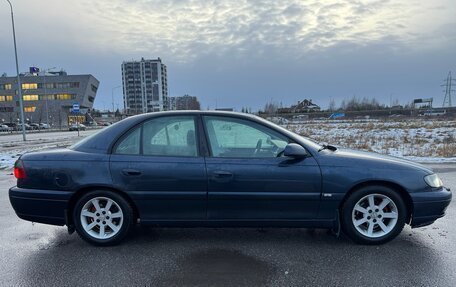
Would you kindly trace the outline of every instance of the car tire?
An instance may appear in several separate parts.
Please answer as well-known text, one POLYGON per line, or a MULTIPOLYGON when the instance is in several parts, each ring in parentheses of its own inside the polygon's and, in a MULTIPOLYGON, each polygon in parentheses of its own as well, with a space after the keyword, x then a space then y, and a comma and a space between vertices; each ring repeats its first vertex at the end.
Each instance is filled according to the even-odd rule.
POLYGON ((134 223, 134 217, 133 210, 129 203, 119 194, 109 191, 98 190, 89 192, 83 195, 76 203, 73 210, 73 220, 75 228, 80 237, 91 244, 99 246, 109 246, 118 244, 126 237, 134 223))
POLYGON ((341 222, 344 233, 356 243, 370 245, 379 244, 383 244, 395 238, 402 230, 405 224, 407 216, 407 208, 402 198, 398 192, 386 186, 367 186, 357 190, 350 195, 344 203, 341 210, 341 222))

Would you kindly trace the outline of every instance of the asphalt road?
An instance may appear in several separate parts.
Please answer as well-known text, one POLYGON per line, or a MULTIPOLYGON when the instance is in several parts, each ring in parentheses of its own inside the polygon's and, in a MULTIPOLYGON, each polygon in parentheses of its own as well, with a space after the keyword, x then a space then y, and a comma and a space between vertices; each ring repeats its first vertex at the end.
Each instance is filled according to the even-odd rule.
MULTIPOLYGON (((80 239, 76 234, 68 235, 65 228, 30 223, 16 218, 7 196, 7 188, 15 184, 14 177, 4 170, 0 173, 0 286, 7 286, 261 286, 265 285, 274 286, 456 286, 456 209, 454 201, 450 206, 446 216, 430 226, 412 230, 407 226, 400 236, 390 243, 380 246, 357 246, 345 237, 337 238, 325 230, 299 229, 174 229, 136 228, 126 242, 119 246, 106 248, 93 247, 80 239)), ((456 190, 456 165, 434 165, 435 170, 440 173, 446 185, 456 190)))

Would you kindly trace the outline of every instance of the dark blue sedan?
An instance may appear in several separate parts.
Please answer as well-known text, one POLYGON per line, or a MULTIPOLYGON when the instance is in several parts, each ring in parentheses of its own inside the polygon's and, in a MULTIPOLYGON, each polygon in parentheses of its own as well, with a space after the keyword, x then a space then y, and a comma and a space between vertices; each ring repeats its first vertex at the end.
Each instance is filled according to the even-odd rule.
POLYGON ((430 224, 444 215, 452 196, 435 173, 419 164, 371 153, 340 149, 329 145, 322 146, 260 118, 239 113, 186 111, 150 113, 131 117, 102 130, 67 149, 29 153, 22 155, 15 165, 14 171, 18 185, 9 190, 10 201, 19 217, 29 221, 66 226, 70 232, 76 230, 82 238, 93 244, 108 245, 119 243, 135 223, 171 227, 314 227, 341 230, 356 242, 364 244, 381 244, 395 238, 406 224, 416 227, 430 224))

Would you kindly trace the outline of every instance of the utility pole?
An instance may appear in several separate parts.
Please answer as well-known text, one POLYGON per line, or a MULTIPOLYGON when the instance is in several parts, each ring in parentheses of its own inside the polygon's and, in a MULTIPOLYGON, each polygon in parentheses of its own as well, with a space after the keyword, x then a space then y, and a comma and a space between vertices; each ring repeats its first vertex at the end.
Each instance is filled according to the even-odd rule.
POLYGON ((12 28, 13 32, 13 36, 15 55, 17 78, 18 89, 19 101, 20 109, 22 132, 23 137, 23 141, 26 141, 25 127, 24 112, 23 102, 22 91, 22 85, 20 79, 20 75, 18 62, 17 49, 16 42, 15 27, 14 22, 13 7, 10 1, 11 0, 5 0, 9 3, 11 11, 12 28))
POLYGON ((443 104, 442 106, 445 107, 452 107, 452 97, 451 92, 456 92, 454 91, 456 90, 452 89, 452 85, 456 83, 456 79, 452 79, 451 72, 451 70, 448 74, 447 78, 444 80, 444 84, 440 86, 445 87, 445 91, 444 89, 445 94, 443 104))

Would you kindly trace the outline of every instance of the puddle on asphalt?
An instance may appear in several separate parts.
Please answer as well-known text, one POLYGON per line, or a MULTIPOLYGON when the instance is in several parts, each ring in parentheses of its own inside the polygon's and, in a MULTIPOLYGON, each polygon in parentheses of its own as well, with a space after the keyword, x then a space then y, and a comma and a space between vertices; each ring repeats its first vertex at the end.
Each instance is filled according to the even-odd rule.
POLYGON ((169 272, 166 277, 161 279, 159 285, 162 286, 223 286, 265 286, 270 280, 275 270, 272 266, 256 258, 234 250, 220 249, 210 249, 192 253, 183 258, 178 264, 178 269, 173 272, 169 272))

